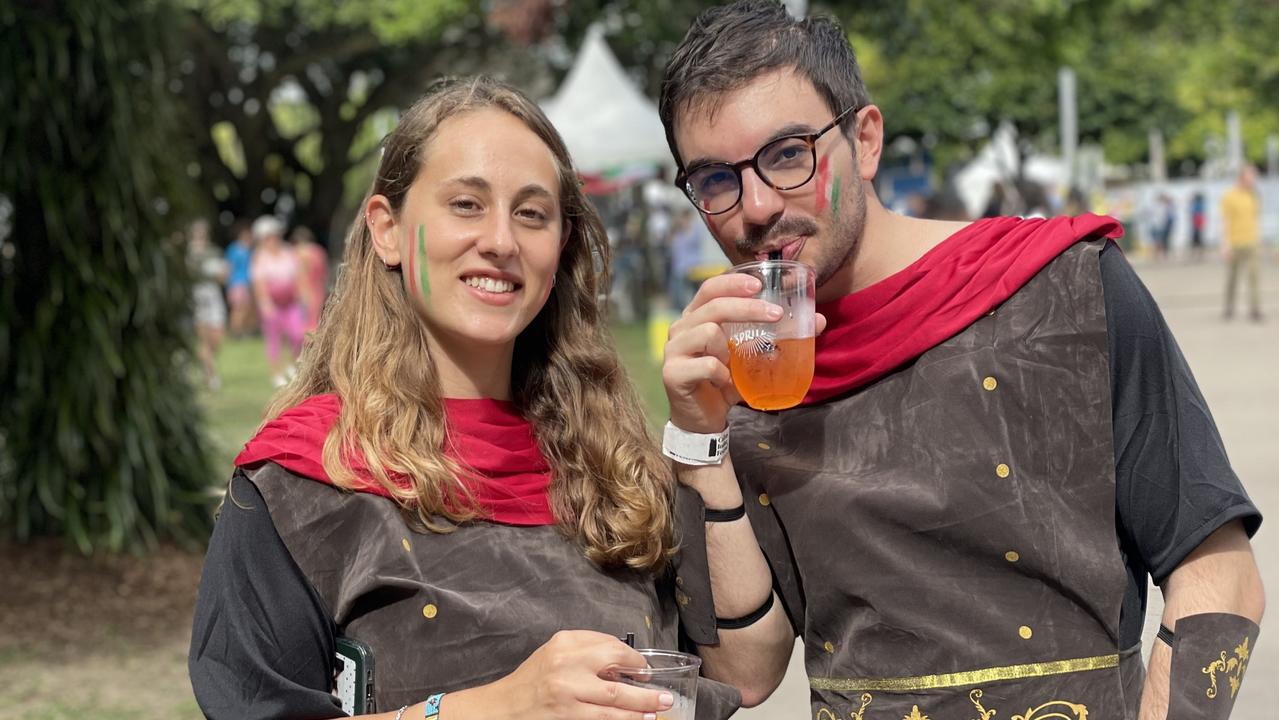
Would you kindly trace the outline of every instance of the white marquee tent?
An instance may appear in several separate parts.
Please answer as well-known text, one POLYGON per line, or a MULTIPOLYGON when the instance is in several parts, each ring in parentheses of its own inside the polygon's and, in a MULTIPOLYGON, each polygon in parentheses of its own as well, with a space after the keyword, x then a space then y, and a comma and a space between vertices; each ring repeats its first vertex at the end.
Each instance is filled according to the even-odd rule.
POLYGON ((631 81, 604 40, 602 28, 597 23, 589 29, 572 67, 556 95, 542 103, 543 109, 564 138, 579 171, 598 174, 617 172, 640 166, 655 167, 672 164, 656 106, 631 81))

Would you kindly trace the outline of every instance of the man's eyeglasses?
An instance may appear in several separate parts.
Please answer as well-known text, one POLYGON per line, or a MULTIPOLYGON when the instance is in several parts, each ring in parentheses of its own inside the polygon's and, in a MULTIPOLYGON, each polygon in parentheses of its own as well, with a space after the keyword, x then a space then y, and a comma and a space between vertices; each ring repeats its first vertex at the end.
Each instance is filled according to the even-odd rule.
POLYGON ((719 162, 703 164, 679 173, 674 182, 703 214, 714 215, 725 213, 737 205, 742 195, 742 169, 750 166, 766 184, 779 191, 793 190, 809 182, 816 172, 816 142, 850 113, 855 113, 865 106, 852 106, 840 113, 826 126, 814 133, 782 137, 763 146, 752 158, 734 163, 719 162))

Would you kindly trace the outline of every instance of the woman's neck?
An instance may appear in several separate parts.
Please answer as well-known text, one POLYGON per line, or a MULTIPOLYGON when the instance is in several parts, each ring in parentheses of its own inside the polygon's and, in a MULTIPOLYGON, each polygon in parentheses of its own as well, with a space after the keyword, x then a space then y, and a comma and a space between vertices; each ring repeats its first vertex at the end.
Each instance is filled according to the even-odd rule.
POLYGON ((511 400, 511 376, 514 345, 502 348, 476 348, 472 345, 462 348, 454 344, 431 339, 430 345, 443 397, 464 399, 481 398, 511 400))

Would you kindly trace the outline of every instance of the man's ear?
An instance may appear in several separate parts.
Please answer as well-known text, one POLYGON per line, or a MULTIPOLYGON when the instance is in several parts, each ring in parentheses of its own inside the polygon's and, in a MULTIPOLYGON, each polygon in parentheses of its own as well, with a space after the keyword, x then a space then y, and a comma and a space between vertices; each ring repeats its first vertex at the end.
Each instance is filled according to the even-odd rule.
POLYGON ((859 173, 864 181, 872 181, 877 174, 883 146, 883 116, 875 105, 868 105, 860 111, 862 116, 857 128, 857 133, 853 138, 857 152, 856 160, 859 173))
POLYGON ((385 196, 377 194, 370 197, 364 208, 364 219, 371 236, 374 250, 387 267, 399 265, 401 261, 398 226, 389 201, 385 196))

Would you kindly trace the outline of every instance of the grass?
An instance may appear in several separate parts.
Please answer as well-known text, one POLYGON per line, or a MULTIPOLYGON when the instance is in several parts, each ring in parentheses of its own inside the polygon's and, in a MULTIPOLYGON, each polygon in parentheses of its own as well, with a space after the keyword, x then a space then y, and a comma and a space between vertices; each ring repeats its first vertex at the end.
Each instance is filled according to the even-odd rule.
MULTIPOLYGON (((251 437, 262 420, 262 413, 273 393, 262 340, 254 338, 228 341, 222 347, 218 361, 223 385, 218 392, 206 391, 201 396, 206 409, 207 431, 213 444, 218 467, 229 472, 235 456, 245 441, 251 437)), ((651 357, 648 325, 615 325, 612 336, 630 377, 644 403, 650 427, 656 431, 664 423, 668 413, 668 407, 660 376, 660 363, 651 357)))

